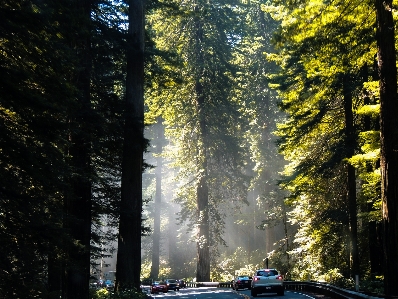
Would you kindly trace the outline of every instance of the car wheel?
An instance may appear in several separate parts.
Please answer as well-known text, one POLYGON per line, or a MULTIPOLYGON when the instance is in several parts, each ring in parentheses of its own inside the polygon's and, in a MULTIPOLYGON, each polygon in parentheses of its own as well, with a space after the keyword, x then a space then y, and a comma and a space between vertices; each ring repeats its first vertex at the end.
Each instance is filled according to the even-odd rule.
POLYGON ((280 291, 276 294, 279 296, 284 296, 284 290, 280 291))
POLYGON ((255 290, 251 289, 251 296, 256 297, 257 297, 257 292, 256 294, 255 290))

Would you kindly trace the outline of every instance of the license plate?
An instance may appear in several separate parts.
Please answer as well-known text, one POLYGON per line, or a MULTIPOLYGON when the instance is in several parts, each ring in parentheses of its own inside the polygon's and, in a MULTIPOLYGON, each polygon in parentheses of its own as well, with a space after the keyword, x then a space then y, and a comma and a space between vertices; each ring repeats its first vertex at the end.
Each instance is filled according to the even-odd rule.
POLYGON ((271 289, 271 287, 266 287, 266 289, 271 289))

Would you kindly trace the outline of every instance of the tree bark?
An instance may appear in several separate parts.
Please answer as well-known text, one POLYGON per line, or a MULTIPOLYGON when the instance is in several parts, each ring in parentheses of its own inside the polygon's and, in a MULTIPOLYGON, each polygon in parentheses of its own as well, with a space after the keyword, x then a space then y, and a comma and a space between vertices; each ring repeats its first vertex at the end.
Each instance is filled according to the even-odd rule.
POLYGON ((398 143, 397 130, 398 126, 397 79, 396 58, 394 24, 392 12, 392 0, 376 0, 377 33, 378 63, 379 82, 380 92, 380 135, 381 147, 380 156, 381 186, 383 233, 384 261, 384 286, 385 294, 389 296, 398 296, 398 285, 395 283, 398 276, 398 259, 397 255, 398 249, 398 207, 398 187, 397 183, 398 175, 398 143))
POLYGON ((144 104, 143 95, 144 73, 144 2, 141 0, 128 0, 129 10, 128 14, 129 24, 128 35, 126 89, 125 122, 122 164, 121 196, 116 275, 116 290, 119 291, 130 288, 140 289, 141 255, 141 232, 142 210, 142 182, 144 139, 144 104))
POLYGON ((90 157, 91 153, 91 139, 90 126, 87 122, 91 114, 91 92, 90 88, 91 74, 91 43, 90 38, 91 28, 91 0, 86 0, 82 1, 74 1, 74 7, 79 24, 81 28, 72 44, 79 56, 80 70, 75 75, 74 79, 77 83, 77 109, 71 111, 70 120, 70 131, 69 140, 71 145, 69 151, 71 159, 71 166, 74 173, 70 180, 71 190, 66 194, 65 209, 65 227, 71 238, 67 247, 67 258, 63 294, 63 298, 72 299, 87 299, 89 295, 90 259, 91 219, 91 184, 90 177, 92 173, 90 157))
POLYGON ((210 281, 210 265, 209 230, 209 223, 208 200, 208 193, 207 180, 204 175, 199 181, 197 188, 197 196, 198 218, 198 225, 197 248, 197 271, 196 278, 198 282, 210 281))
MULTIPOLYGON (((209 203, 209 194, 207 178, 208 169, 207 156, 207 133, 206 106, 206 99, 204 93, 204 87, 202 83, 204 60, 204 54, 202 48, 203 38, 203 25, 200 19, 196 17, 195 22, 196 33, 195 36, 195 56, 197 67, 195 87, 196 97, 196 106, 199 122, 199 138, 198 142, 200 163, 199 168, 197 188, 197 217, 198 221, 197 248, 197 267, 196 280, 199 282, 210 281, 210 244, 209 213, 208 209, 209 203)), ((200 15, 200 6, 196 5, 195 10, 196 14, 200 15)))
POLYGON ((196 278, 198 282, 210 281, 210 245, 209 241, 210 237, 209 220, 209 194, 207 178, 207 136, 206 121, 204 109, 205 101, 203 94, 203 85, 199 82, 196 83, 197 111, 199 116, 200 126, 199 124, 201 139, 199 142, 201 163, 200 170, 197 187, 197 214, 198 224, 197 247, 197 269, 196 278))
MULTIPOLYGON (((348 244, 350 249, 351 263, 350 267, 351 277, 355 278, 355 276, 360 274, 358 246, 357 211, 356 188, 356 182, 355 167, 348 163, 346 163, 347 179, 347 196, 348 204, 349 228, 350 244, 348 244)), ((356 142, 353 115, 352 93, 350 88, 351 84, 349 74, 345 74, 343 81, 344 106, 345 122, 345 136, 346 158, 351 158, 355 153, 356 142)))
MULTIPOLYGON (((153 279, 157 279, 159 274, 159 267, 160 263, 159 259, 160 253, 160 224, 161 220, 160 218, 162 195, 162 157, 158 156, 156 159, 157 163, 155 171, 156 189, 154 209, 154 228, 153 232, 152 261, 150 276, 153 279)), ((162 153, 162 147, 164 140, 164 130, 162 121, 159 117, 157 128, 158 133, 156 147, 156 151, 158 155, 162 153)))
MULTIPOLYGON (((381 226, 382 223, 378 221, 373 220, 368 222, 365 228, 367 230, 368 238, 368 248, 369 256, 370 272, 372 275, 376 274, 380 275, 383 271, 383 256, 379 253, 383 252, 382 243, 380 233, 382 231, 381 226)), ((363 123, 364 131, 369 131, 373 129, 379 130, 379 126, 378 121, 367 115, 362 119, 363 123)), ((373 80, 374 81, 378 80, 378 76, 377 71, 378 68, 376 59, 374 59, 371 75, 373 80)), ((364 99, 364 105, 375 104, 373 99, 372 102, 368 92, 364 87, 363 92, 365 96, 364 99)), ((365 205, 363 205, 363 209, 369 213, 375 211, 374 204, 373 202, 370 202, 365 205)), ((363 82, 367 82, 369 74, 367 65, 363 66, 362 79, 363 82)), ((367 172, 371 172, 375 170, 369 163, 367 166, 367 172)))

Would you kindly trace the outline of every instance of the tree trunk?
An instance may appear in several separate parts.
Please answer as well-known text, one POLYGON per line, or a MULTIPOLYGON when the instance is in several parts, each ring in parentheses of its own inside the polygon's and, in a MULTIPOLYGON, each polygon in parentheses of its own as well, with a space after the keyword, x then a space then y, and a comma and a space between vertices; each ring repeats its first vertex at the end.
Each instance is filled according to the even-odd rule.
POLYGON ((210 236, 209 223, 209 213, 208 209, 209 203, 209 193, 207 179, 207 149, 206 145, 207 133, 204 109, 205 102, 203 94, 203 87, 201 83, 196 82, 197 106, 198 116, 199 114, 201 139, 199 142, 201 164, 197 187, 197 214, 198 224, 197 247, 197 269, 196 278, 198 282, 210 281, 210 255, 209 240, 210 236))
MULTIPOLYGON (((195 22, 196 33, 195 36, 195 55, 197 66, 198 64, 195 81, 196 106, 199 122, 199 138, 198 142, 199 152, 199 158, 201 159, 200 172, 198 175, 197 192, 197 215, 198 223, 197 246, 197 267, 196 280, 199 282, 210 281, 210 245, 209 241, 210 237, 209 222, 209 213, 208 208, 209 194, 207 178, 207 133, 206 106, 206 99, 204 93, 204 87, 202 83, 204 59, 202 47, 203 39, 203 25, 200 19, 196 17, 195 22)), ((200 9, 199 5, 196 5, 195 10, 196 14, 200 15, 200 9)))
POLYGON ((116 290, 121 291, 125 289, 131 288, 140 289, 141 256, 141 235, 142 201, 142 182, 144 139, 144 104, 143 95, 144 73, 144 2, 141 0, 129 0, 129 26, 127 39, 128 43, 127 54, 126 97, 124 139, 122 165, 121 196, 116 275, 116 290))
MULTIPOLYGON (((162 184, 162 157, 158 156, 156 159, 157 163, 155 171, 156 189, 154 208, 154 226, 153 235, 152 258, 152 262, 150 276, 153 279, 157 279, 159 274, 159 269, 160 261, 159 263, 160 249, 160 221, 161 223, 160 214, 161 210, 162 190, 161 186, 162 184)), ((164 140, 164 130, 162 121, 159 117, 157 128, 158 133, 156 147, 156 151, 158 155, 162 153, 162 147, 164 140)))
MULTIPOLYGON (((381 222, 379 222, 372 220, 365 226, 367 231, 368 237, 368 245, 369 257, 370 271, 371 275, 376 274, 380 275, 383 271, 383 257, 380 253, 383 251, 381 239, 380 234, 382 230, 381 227, 381 222)), ((370 116, 366 115, 362 120, 364 125, 364 131, 369 131, 373 129, 375 130, 379 130, 379 125, 377 124, 377 120, 372 119, 370 116)), ((372 67, 373 71, 371 73, 373 81, 378 80, 377 69, 378 68, 376 59, 375 59, 372 67)), ((375 104, 371 99, 365 87, 362 92, 365 94, 364 101, 364 105, 375 104)), ((364 210, 366 210, 368 213, 376 211, 375 210, 373 201, 363 206, 364 210)), ((366 64, 363 68, 363 73, 362 77, 364 82, 368 82, 368 67, 366 64)), ((367 172, 371 172, 375 169, 369 164, 367 167, 367 172)))
POLYGON ((197 269, 196 280, 199 282, 210 281, 210 266, 209 231, 209 224, 208 201, 208 190, 207 183, 205 175, 199 180, 197 188, 197 196, 198 218, 199 223, 198 224, 197 249, 197 269))
POLYGON ((290 252, 289 236, 288 229, 288 219, 286 211, 286 206, 284 205, 282 206, 283 212, 282 210, 283 216, 282 220, 284 232, 284 241, 285 239, 284 247, 286 247, 282 249, 286 258, 286 266, 285 273, 282 273, 286 276, 290 271, 290 252))
POLYGON ((397 255, 398 249, 398 210, 397 206, 398 202, 398 145, 397 130, 398 126, 397 80, 394 22, 392 14, 392 0, 376 0, 377 30, 378 64, 380 95, 380 132, 381 150, 380 154, 381 186, 383 228, 384 266, 384 282, 385 294, 389 296, 398 296, 398 286, 396 282, 398 275, 398 259, 397 255))
MULTIPOLYGON (((369 224, 369 232, 368 236, 369 242, 369 247, 370 273, 380 275, 383 271, 383 257, 380 253, 384 250, 381 245, 382 243, 380 235, 382 231, 381 223, 379 222, 371 221, 369 224)), ((372 210, 373 208, 371 205, 368 210, 372 210)))
POLYGON ((75 78, 77 89, 77 109, 71 111, 70 120, 70 133, 69 137, 70 145, 69 153, 71 158, 71 166, 74 172, 73 176, 70 178, 71 190, 66 196, 65 209, 65 227, 71 238, 69 245, 67 247, 67 257, 65 272, 64 290, 63 298, 72 299, 87 299, 89 295, 90 259, 91 219, 91 186, 90 177, 92 172, 91 167, 90 155, 91 141, 90 124, 87 124, 87 119, 90 119, 91 109, 90 83, 91 79, 91 45, 90 36, 91 30, 90 26, 91 20, 91 0, 75 1, 74 6, 78 22, 81 28, 72 44, 79 55, 80 63, 80 71, 75 74, 75 78))
POLYGON ((61 297, 62 283, 62 265, 63 261, 58 257, 57 256, 56 251, 54 251, 48 254, 48 289, 49 293, 46 299, 58 299, 61 297))
MULTIPOLYGON (((69 231, 71 236, 76 243, 69 246, 68 251, 66 270, 66 294, 64 298, 71 299, 87 299, 89 295, 90 260, 91 219, 91 185, 88 179, 81 178, 75 178, 73 192, 67 201, 67 220, 66 227, 69 231)), ((74 150, 80 150, 78 154, 75 151, 75 157, 80 159, 80 165, 88 165, 86 148, 78 147, 74 150), (82 155, 80 157, 76 157, 76 155, 82 155)), ((79 141, 83 143, 81 139, 79 141)))
MULTIPOLYGON (((350 249, 351 263, 350 267, 351 277, 355 278, 355 275, 359 275, 359 269, 360 271, 359 262, 357 228, 357 211, 356 188, 356 182, 355 167, 346 162, 347 180, 347 196, 348 204, 349 226, 350 244, 348 244, 350 249)), ((345 136, 346 158, 351 158, 355 153, 356 142, 355 137, 355 129, 353 123, 353 114, 352 93, 350 88, 351 84, 349 74, 345 74, 343 81, 344 106, 345 120, 345 136)))

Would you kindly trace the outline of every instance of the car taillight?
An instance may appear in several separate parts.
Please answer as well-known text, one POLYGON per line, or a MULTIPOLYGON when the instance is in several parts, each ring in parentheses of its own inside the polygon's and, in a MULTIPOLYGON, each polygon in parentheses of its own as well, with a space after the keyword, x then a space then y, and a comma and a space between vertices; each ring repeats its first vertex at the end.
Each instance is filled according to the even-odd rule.
POLYGON ((282 280, 284 278, 280 275, 276 277, 278 278, 276 279, 282 280))
POLYGON ((254 277, 253 280, 256 281, 260 279, 258 277, 254 277))

